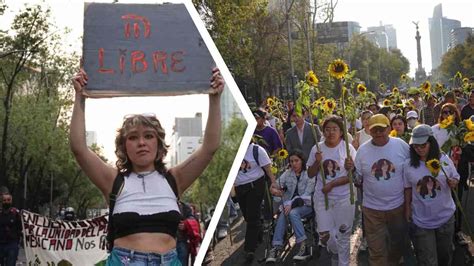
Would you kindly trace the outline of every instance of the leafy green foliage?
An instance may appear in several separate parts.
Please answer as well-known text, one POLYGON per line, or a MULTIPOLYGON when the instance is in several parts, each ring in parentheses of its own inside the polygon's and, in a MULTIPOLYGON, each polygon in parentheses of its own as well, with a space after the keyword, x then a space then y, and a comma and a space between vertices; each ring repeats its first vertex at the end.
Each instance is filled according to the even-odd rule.
POLYGON ((461 73, 466 77, 474 77, 474 35, 470 35, 464 43, 457 46, 445 53, 442 59, 442 62, 439 68, 446 79, 448 79, 455 76, 457 72, 461 73))
POLYGON ((216 205, 229 172, 234 161, 235 156, 241 143, 247 125, 244 120, 237 118, 233 118, 227 127, 224 129, 219 150, 215 153, 211 162, 202 175, 195 181, 190 189, 185 193, 183 198, 185 201, 201 203, 205 206, 214 206, 216 205))

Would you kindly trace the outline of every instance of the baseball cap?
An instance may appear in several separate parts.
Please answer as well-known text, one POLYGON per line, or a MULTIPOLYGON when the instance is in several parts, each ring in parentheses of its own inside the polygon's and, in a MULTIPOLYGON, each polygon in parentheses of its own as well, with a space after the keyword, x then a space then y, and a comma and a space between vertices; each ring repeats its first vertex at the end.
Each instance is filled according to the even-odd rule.
POLYGON ((413 129, 411 138, 409 144, 422 144, 426 143, 429 137, 429 136, 433 136, 433 132, 431 127, 430 126, 425 124, 422 124, 417 126, 413 129))
POLYGON ((407 119, 414 118, 418 119, 418 115, 417 112, 412 110, 413 111, 409 111, 407 114, 407 119))
POLYGON ((388 127, 390 124, 390 122, 386 116, 382 114, 376 114, 371 117, 370 118, 368 124, 369 122, 369 129, 373 129, 372 128, 377 126, 382 127, 388 127))

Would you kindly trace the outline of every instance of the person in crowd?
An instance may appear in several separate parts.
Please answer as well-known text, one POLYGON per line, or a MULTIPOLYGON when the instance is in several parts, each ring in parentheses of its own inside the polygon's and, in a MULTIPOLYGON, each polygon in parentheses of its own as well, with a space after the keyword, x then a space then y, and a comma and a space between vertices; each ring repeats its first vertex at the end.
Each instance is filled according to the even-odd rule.
POLYGON ((432 126, 437 123, 436 122, 437 117, 435 117, 434 107, 436 102, 436 99, 434 95, 430 94, 426 95, 424 99, 425 99, 426 105, 422 108, 420 112, 421 122, 430 126, 432 126))
POLYGON ((75 209, 71 207, 67 207, 64 211, 64 216, 63 220, 66 221, 75 221, 76 219, 76 215, 74 210, 75 209))
POLYGON ((257 124, 254 134, 261 136, 265 142, 261 144, 266 150, 270 156, 271 156, 278 152, 283 146, 279 135, 277 131, 271 126, 267 125, 266 120, 267 113, 260 109, 256 109, 253 113, 256 120, 257 124))
POLYGON ((417 112, 413 110, 414 111, 409 111, 406 116, 406 122, 408 131, 410 131, 419 124, 419 117, 417 112))
POLYGON ((454 231, 454 214, 456 207, 451 195, 451 189, 457 187, 459 176, 453 163, 447 155, 441 153, 437 142, 433 135, 432 129, 429 125, 424 124, 414 127, 410 141, 410 158, 404 163, 405 203, 405 216, 408 222, 412 222, 412 237, 414 244, 415 252, 418 265, 451 265, 453 253, 452 242, 454 231), (438 165, 433 170, 431 164, 434 160, 438 160, 438 165), (445 171, 439 170, 440 165, 445 171))
POLYGON ((390 122, 387 117, 381 114, 373 115, 369 120, 369 129, 373 140, 363 143, 357 152, 355 160, 355 166, 359 182, 361 182, 363 190, 363 195, 362 210, 364 221, 364 228, 368 245, 370 265, 398 265, 404 250, 406 244, 407 226, 404 216, 404 202, 403 169, 401 166, 409 155, 409 146, 402 139, 389 137, 390 127, 390 122), (378 162, 386 159, 387 169, 390 169, 390 178, 377 178, 375 174, 378 162))
POLYGON ((455 88, 453 91, 455 95, 456 99, 457 107, 460 112, 464 105, 466 105, 468 101, 465 98, 462 88, 455 88))
POLYGON ((380 109, 380 106, 376 103, 378 102, 376 102, 371 104, 366 108, 369 108, 367 109, 373 113, 371 114, 377 114, 380 109))
POLYGON ((468 119, 469 118, 474 115, 474 89, 470 91, 469 98, 467 103, 461 110, 461 119, 464 120, 468 119))
POLYGON ((315 208, 317 227, 321 242, 333 254, 337 254, 339 265, 349 265, 350 261, 350 253, 349 246, 351 230, 355 213, 355 205, 350 204, 350 193, 348 172, 354 170, 354 162, 356 151, 353 146, 349 143, 350 154, 346 154, 346 148, 343 136, 343 123, 341 117, 333 115, 325 119, 322 126, 325 141, 319 142, 320 152, 317 151, 317 147, 313 145, 307 164, 309 168, 308 173, 310 177, 317 176, 316 188, 314 195, 315 208), (320 171, 321 161, 323 166, 326 183, 327 184, 323 185, 322 178, 322 171, 320 171), (328 196, 328 210, 325 206, 325 196, 328 196))
POLYGON ((275 182, 275 178, 271 170, 271 160, 264 148, 251 142, 248 146, 243 160, 235 181, 235 190, 239 205, 246 223, 246 228, 244 245, 245 259, 246 263, 251 263, 254 258, 258 240, 262 232, 261 223, 261 205, 265 191, 265 174, 270 178, 270 192, 278 188, 275 182))
POLYGON ((218 69, 214 68, 211 75, 209 99, 209 114, 202 145, 182 163, 168 169, 163 161, 167 153, 167 146, 165 142, 165 132, 155 114, 131 115, 124 117, 122 126, 118 131, 115 139, 117 160, 115 168, 108 164, 87 147, 85 135, 85 97, 83 93, 88 81, 87 75, 82 68, 72 80, 75 91, 75 98, 70 129, 70 143, 71 149, 77 161, 84 172, 108 200, 116 178, 123 180, 122 189, 118 191, 115 201, 115 207, 110 214, 109 226, 112 227, 110 236, 114 239, 109 243, 114 246, 107 260, 107 265, 118 265, 122 262, 134 258, 138 265, 145 265, 152 262, 164 265, 173 265, 179 262, 176 251, 176 236, 178 225, 181 219, 177 199, 202 173, 219 147, 221 131, 220 98, 224 87, 224 82, 218 69))
POLYGON ((307 113, 305 110, 300 117, 296 112, 291 112, 291 121, 296 125, 290 129, 286 133, 285 143, 288 151, 290 153, 295 150, 302 150, 306 160, 308 157, 311 149, 321 137, 319 126, 315 125, 313 127, 316 134, 316 140, 311 128, 311 124, 305 121, 307 113))
POLYGON ((306 260, 310 255, 308 250, 306 241, 307 237, 301 219, 312 213, 311 198, 313 194, 315 186, 315 178, 309 178, 306 169, 306 163, 302 151, 297 150, 293 150, 289 155, 290 168, 283 173, 277 180, 277 184, 280 189, 273 190, 273 195, 282 197, 282 204, 280 207, 280 213, 277 220, 272 242, 272 248, 265 262, 275 262, 283 248, 283 242, 288 220, 290 221, 292 227, 296 237, 296 242, 299 247, 299 251, 292 259, 299 261, 306 260))
POLYGON ((20 242, 22 235, 22 227, 20 214, 19 210, 12 206, 12 195, 8 192, 4 192, 1 197, 2 208, 0 210, 0 265, 11 266, 15 266, 17 259, 19 251, 20 242))
POLYGON ((442 107, 447 103, 450 103, 455 105, 456 107, 456 98, 454 92, 450 91, 449 91, 444 94, 444 97, 442 101, 435 105, 434 110, 434 115, 435 119, 439 118, 441 114, 442 107))
POLYGON ((177 254, 182 266, 186 266, 189 265, 189 259, 191 259, 191 265, 193 265, 200 244, 202 239, 201 230, 199 222, 197 218, 193 214, 191 207, 187 204, 181 201, 179 201, 180 210, 182 215, 182 219, 178 225, 177 244, 177 254))
POLYGON ((398 137, 402 139, 406 142, 408 142, 409 138, 409 131, 407 123, 407 121, 403 115, 399 114, 397 114, 391 119, 390 124, 393 132, 394 129, 396 133, 397 134, 392 137, 398 137))
POLYGON ((448 139, 450 134, 447 129, 442 127, 441 124, 445 119, 448 119, 448 117, 452 116, 454 125, 459 125, 460 119, 460 115, 458 110, 455 104, 449 103, 443 105, 440 113, 438 119, 438 123, 433 126, 432 125, 433 134, 434 138, 438 141, 438 145, 441 149, 445 143, 448 139))

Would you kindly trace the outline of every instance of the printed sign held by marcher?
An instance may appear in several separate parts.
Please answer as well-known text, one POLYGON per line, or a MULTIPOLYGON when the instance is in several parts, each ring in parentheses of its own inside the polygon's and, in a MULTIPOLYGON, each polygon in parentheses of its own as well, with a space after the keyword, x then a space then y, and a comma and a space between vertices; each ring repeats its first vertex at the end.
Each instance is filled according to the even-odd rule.
POLYGON ((85 7, 83 48, 84 68, 89 77, 86 94, 91 97, 103 97, 145 95, 178 95, 198 93, 206 93, 210 85, 209 77, 212 69, 215 64, 192 18, 184 4, 115 4, 87 3, 85 7))
POLYGON ((107 257, 106 241, 107 229, 107 216, 105 215, 90 219, 75 221, 70 221, 54 220, 41 215, 23 210, 21 216, 23 227, 23 234, 25 253, 28 261, 28 265, 61 265, 60 263, 70 263, 65 265, 93 265, 103 260, 107 257))

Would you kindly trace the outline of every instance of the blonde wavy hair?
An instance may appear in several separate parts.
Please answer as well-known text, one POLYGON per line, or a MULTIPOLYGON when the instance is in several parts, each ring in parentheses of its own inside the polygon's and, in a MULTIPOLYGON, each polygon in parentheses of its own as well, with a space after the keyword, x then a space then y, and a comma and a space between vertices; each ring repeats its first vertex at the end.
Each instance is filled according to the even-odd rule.
POLYGON ((157 171, 163 174, 167 171, 166 167, 163 161, 168 151, 169 145, 166 145, 165 140, 165 132, 159 121, 155 116, 134 115, 130 117, 123 120, 122 127, 118 129, 115 141, 116 148, 115 153, 118 159, 116 162, 116 166, 120 173, 129 174, 132 170, 132 163, 128 158, 126 149, 125 144, 127 136, 134 127, 141 126, 148 127, 153 129, 158 141, 157 148, 157 152, 154 164, 157 171))

